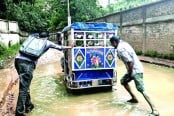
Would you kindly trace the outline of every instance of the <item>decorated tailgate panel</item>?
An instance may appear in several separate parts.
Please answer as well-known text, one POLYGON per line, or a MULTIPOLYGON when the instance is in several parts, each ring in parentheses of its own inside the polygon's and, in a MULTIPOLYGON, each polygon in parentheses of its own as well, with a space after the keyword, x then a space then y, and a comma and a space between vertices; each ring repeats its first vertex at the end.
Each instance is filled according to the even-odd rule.
POLYGON ((115 68, 115 50, 111 48, 74 48, 74 62, 73 66, 74 70, 85 69, 104 69, 115 68))
POLYGON ((115 49, 107 48, 105 48, 105 68, 109 68, 113 67, 114 69, 115 65, 115 49))
POLYGON ((85 48, 77 48, 79 49, 74 49, 74 69, 85 69, 86 68, 85 64, 86 60, 85 55, 85 48))
POLYGON ((104 48, 86 48, 86 60, 87 58, 86 63, 86 68, 88 69, 93 68, 91 69, 100 68, 104 68, 104 48))

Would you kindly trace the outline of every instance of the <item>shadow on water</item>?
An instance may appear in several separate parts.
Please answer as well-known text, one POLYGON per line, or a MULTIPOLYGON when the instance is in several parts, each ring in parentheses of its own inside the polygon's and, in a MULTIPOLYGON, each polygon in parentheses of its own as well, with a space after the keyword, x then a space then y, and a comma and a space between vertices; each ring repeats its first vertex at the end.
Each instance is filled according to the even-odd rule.
POLYGON ((75 95, 73 96, 86 95, 90 94, 88 95, 93 94, 106 93, 112 92, 112 88, 102 87, 104 88, 92 88, 77 90, 72 90, 66 89, 67 93, 70 94, 75 95))

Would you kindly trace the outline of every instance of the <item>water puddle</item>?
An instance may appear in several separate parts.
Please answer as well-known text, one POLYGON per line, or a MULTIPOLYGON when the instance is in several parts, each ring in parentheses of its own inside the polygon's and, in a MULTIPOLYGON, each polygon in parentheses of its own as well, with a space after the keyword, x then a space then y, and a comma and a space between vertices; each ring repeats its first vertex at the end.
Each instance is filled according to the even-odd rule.
MULTIPOLYGON (((109 92, 103 92, 90 94, 86 94, 74 95, 66 92, 61 76, 62 76, 61 69, 60 65, 54 63, 45 65, 41 66, 43 67, 38 67, 35 73, 32 83, 31 88, 31 92, 32 100, 35 105, 35 109, 30 113, 26 116, 107 116, 147 116, 151 112, 148 105, 141 94, 136 90, 133 82, 130 83, 132 89, 140 102, 137 104, 132 104, 125 102, 130 99, 129 95, 120 84, 119 81, 121 77, 125 72, 125 68, 123 64, 119 62, 117 70, 118 72, 118 81, 117 85, 113 87, 113 91, 109 92)), ((143 64, 145 69, 144 81, 146 90, 154 103, 160 112, 161 116, 170 116, 174 115, 174 109, 173 111, 174 102, 173 97, 174 99, 174 69, 167 68, 149 64, 143 64)))

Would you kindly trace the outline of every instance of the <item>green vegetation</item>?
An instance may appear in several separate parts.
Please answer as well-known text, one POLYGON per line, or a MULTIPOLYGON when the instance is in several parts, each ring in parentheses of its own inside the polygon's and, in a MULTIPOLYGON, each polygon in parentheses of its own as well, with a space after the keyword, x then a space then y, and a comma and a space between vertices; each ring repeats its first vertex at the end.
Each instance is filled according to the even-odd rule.
POLYGON ((7 4, 6 9, 7 9, 4 13, 0 13, 3 15, 5 13, 5 14, 4 18, 9 20, 13 20, 17 21, 21 30, 29 32, 38 32, 43 30, 47 30, 48 25, 48 21, 47 19, 49 16, 47 11, 44 12, 42 9, 43 9, 43 7, 39 5, 33 6, 34 5, 24 1, 22 1, 18 3, 13 3, 13 1, 11 0, 7 0, 6 3, 7 4))
MULTIPOLYGON (((28 32, 39 32, 44 30, 55 31, 59 30, 66 26, 67 26, 67 0, 16 0, 1 0, 0 5, 0 18, 3 19, 11 20, 16 21, 18 22, 21 30, 28 32)), ((72 21, 73 22, 80 21, 84 21, 103 16, 107 14, 108 14, 120 11, 152 2, 158 0, 117 0, 117 2, 113 4, 108 5, 105 9, 101 5, 100 7, 98 0, 70 0, 70 13, 72 21)))
POLYGON ((135 50, 136 54, 139 55, 148 56, 149 57, 153 57, 165 59, 174 60, 174 52, 172 51, 168 53, 160 53, 156 51, 150 50, 143 52, 139 50, 135 50))
POLYGON ((143 53, 141 50, 135 49, 136 54, 138 55, 142 55, 143 53))
POLYGON ((174 60, 174 42, 173 42, 169 45, 171 45, 173 51, 171 51, 168 53, 163 53, 156 51, 152 50, 148 50, 144 52, 140 51, 142 50, 135 49, 136 54, 139 55, 151 57, 161 58, 164 59, 174 60))
POLYGON ((159 56, 159 53, 156 51, 151 50, 149 51, 150 50, 146 51, 143 53, 143 55, 152 57, 156 57, 159 56))
POLYGON ((20 45, 18 44, 14 45, 9 48, 6 48, 4 45, 0 44, 0 69, 2 69, 3 68, 6 63, 7 65, 7 61, 8 62, 15 57, 15 56, 19 49, 20 45))
MULTIPOLYGON (((0 4, 0 18, 10 20, 17 21, 19 24, 21 30, 28 32, 37 32, 50 29, 49 30, 49 31, 54 30, 59 30, 66 26, 67 26, 67 0, 46 0, 48 1, 42 0, 3 0, 0 4)), ((96 0, 70 0, 70 12, 72 20, 72 22, 79 21, 90 20, 88 19, 96 18, 101 16, 101 10, 97 4, 96 0)))
POLYGON ((4 44, 0 42, 0 56, 2 53, 3 55, 6 49, 7 49, 5 45, 4 44))
POLYGON ((158 1, 160 0, 118 0, 116 3, 108 5, 108 7, 104 8, 105 15, 108 14, 117 12, 125 10, 139 6, 153 2, 158 1))

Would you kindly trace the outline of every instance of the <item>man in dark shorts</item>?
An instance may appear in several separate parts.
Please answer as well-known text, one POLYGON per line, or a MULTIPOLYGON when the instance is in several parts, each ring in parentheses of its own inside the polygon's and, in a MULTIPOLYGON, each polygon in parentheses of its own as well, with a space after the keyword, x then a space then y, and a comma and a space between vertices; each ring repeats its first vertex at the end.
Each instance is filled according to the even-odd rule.
POLYGON ((138 101, 134 94, 132 92, 128 83, 132 80, 134 80, 137 90, 143 95, 145 99, 148 103, 151 108, 152 112, 151 115, 158 116, 159 116, 159 112, 157 111, 155 107, 152 103, 150 99, 146 93, 145 94, 143 79, 143 68, 142 64, 138 58, 138 57, 135 52, 133 48, 126 42, 125 42, 114 36, 110 38, 111 45, 116 49, 118 58, 122 60, 126 67, 127 71, 127 72, 122 78, 120 81, 121 81, 121 83, 125 88, 131 96, 132 98, 126 102, 137 103, 138 103, 138 101))

